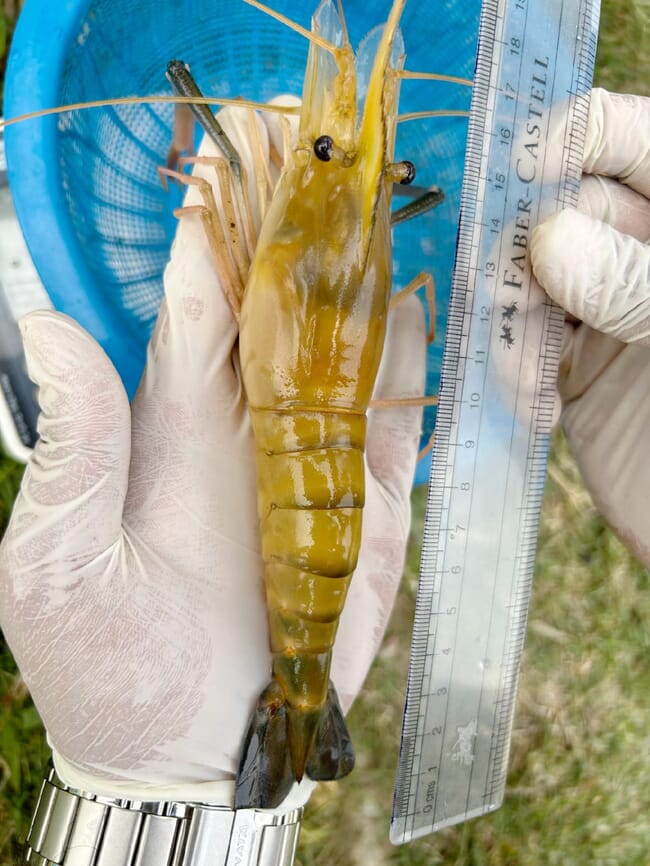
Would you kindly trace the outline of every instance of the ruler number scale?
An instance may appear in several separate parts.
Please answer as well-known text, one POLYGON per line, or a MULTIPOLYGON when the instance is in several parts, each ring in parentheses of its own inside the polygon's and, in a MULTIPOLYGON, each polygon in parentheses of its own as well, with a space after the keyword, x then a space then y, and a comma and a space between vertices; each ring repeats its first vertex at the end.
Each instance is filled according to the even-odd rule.
POLYGON ((455 267, 442 367, 439 405, 422 550, 422 561, 390 840, 398 844, 498 808, 503 799, 519 671, 536 550, 563 328, 563 312, 549 301, 531 276, 527 253, 531 228, 557 210, 577 203, 598 25, 598 0, 485 0, 482 7, 455 267))

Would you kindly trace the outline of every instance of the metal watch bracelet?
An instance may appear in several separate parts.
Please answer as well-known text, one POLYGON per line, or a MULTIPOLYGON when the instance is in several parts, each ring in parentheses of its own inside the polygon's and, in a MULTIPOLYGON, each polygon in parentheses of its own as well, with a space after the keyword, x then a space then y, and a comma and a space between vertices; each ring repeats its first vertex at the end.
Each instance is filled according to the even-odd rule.
POLYGON ((26 862, 32 866, 292 866, 297 846, 302 808, 280 815, 253 809, 236 810, 204 804, 120 800, 98 796, 66 787, 52 770, 43 785, 27 839, 26 862))

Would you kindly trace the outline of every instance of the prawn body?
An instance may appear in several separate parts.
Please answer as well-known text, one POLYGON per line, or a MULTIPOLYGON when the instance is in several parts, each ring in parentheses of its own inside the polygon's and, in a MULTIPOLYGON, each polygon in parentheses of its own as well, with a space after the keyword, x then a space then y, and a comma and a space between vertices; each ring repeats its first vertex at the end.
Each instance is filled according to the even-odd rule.
POLYGON ((410 163, 392 163, 402 50, 398 24, 405 0, 395 1, 384 29, 368 36, 357 57, 374 51, 362 112, 358 117, 355 57, 331 0, 324 0, 313 19, 313 31, 335 48, 311 44, 305 80, 298 143, 286 161, 259 235, 243 298, 240 322, 240 358, 254 435, 258 481, 258 505, 272 656, 272 682, 260 698, 245 741, 237 783, 236 806, 278 806, 292 785, 305 774, 314 779, 335 779, 349 772, 355 762, 350 740, 329 674, 334 638, 359 551, 365 486, 364 467, 366 415, 382 353, 391 286, 392 265, 390 203, 393 182, 411 178, 410 163))

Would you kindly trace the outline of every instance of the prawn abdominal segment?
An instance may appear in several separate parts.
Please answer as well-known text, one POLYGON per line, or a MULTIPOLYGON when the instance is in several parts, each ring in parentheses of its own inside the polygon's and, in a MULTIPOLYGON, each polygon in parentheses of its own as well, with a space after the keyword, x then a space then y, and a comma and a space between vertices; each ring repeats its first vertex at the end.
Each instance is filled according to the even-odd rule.
POLYGON ((260 697, 245 738, 236 787, 236 807, 272 808, 280 804, 293 784, 305 775, 318 780, 337 779, 351 771, 355 756, 329 673, 336 630, 359 552, 364 491, 365 419, 382 353, 391 288, 392 266, 390 202, 394 180, 413 173, 392 161, 402 52, 398 24, 405 0, 395 0, 386 25, 367 36, 355 57, 333 1, 323 0, 311 24, 317 39, 311 44, 305 79, 297 147, 288 155, 260 231, 242 301, 240 321, 240 359, 255 441, 262 551, 272 657, 272 681, 260 697))

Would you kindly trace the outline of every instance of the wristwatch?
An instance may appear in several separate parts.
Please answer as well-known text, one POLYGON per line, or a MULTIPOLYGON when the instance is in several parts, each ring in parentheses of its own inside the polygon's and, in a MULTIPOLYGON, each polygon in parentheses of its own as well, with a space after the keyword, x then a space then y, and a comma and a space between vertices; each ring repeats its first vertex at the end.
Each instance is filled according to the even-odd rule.
POLYGON ((247 809, 237 810, 197 803, 131 801, 98 796, 66 787, 52 770, 43 785, 27 839, 26 862, 32 866, 292 866, 298 841, 302 808, 277 816, 265 810, 247 809))

